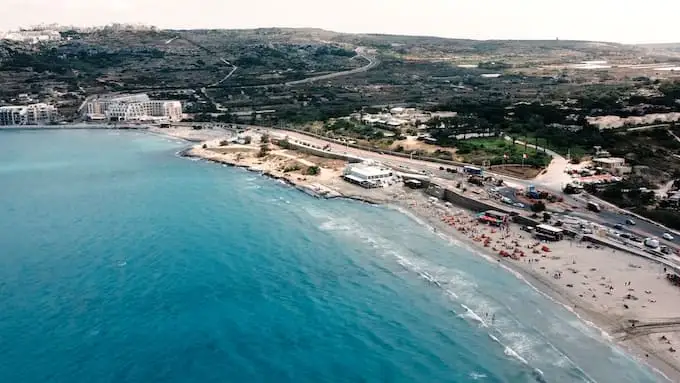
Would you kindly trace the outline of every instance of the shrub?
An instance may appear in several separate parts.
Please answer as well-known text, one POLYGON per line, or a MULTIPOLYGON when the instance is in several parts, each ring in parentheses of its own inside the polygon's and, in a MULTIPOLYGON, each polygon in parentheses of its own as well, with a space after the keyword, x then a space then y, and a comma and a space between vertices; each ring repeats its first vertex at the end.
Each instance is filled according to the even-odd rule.
POLYGON ((313 175, 318 175, 320 172, 320 167, 318 166, 311 166, 307 168, 306 173, 308 175, 315 176, 313 175))

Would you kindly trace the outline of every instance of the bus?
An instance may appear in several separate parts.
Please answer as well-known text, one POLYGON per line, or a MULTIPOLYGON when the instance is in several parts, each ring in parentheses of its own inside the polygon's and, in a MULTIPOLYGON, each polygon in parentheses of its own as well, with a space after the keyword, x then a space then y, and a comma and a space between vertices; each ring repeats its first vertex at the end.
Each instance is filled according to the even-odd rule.
POLYGON ((483 171, 481 168, 470 166, 465 166, 464 165, 463 172, 470 175, 474 175, 481 176, 483 175, 483 171))
POLYGON ((549 225, 542 224, 535 227, 534 234, 538 237, 554 241, 560 241, 563 237, 563 230, 549 225))

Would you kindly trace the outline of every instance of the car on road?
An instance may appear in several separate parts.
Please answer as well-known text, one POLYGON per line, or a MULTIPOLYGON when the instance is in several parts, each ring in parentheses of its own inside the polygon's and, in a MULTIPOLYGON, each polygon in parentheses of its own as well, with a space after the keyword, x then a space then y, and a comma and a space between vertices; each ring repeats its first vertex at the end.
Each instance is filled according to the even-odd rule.
POLYGON ((512 205, 519 208, 523 208, 526 206, 522 203, 518 202, 516 203, 515 203, 512 205))
POLYGON ((671 234, 667 233, 663 233, 662 237, 666 240, 671 241, 673 241, 674 237, 671 234))
POLYGON ((630 234, 626 233, 623 233, 619 234, 619 237, 626 239, 630 239, 632 236, 630 234))
POLYGON ((632 219, 628 219, 624 222, 628 225, 636 225, 636 222, 632 219))
POLYGON ((623 229, 623 225, 621 224, 616 224, 612 227, 615 227, 613 228, 617 230, 621 230, 623 229))

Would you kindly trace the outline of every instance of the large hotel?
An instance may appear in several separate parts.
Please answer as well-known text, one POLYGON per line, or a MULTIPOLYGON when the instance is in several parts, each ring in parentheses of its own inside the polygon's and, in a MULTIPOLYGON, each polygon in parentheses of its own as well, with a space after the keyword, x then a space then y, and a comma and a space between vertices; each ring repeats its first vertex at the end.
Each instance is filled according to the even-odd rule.
POLYGON ((50 124, 56 122, 58 118, 58 113, 56 107, 43 103, 37 103, 35 104, 16 106, 6 106, 0 107, 0 126, 29 125, 33 125, 50 124))
POLYGON ((92 120, 121 121, 180 121, 182 118, 182 106, 180 101, 164 100, 151 100, 147 94, 127 94, 125 95, 101 96, 87 101, 83 107, 82 112, 87 119, 92 120))

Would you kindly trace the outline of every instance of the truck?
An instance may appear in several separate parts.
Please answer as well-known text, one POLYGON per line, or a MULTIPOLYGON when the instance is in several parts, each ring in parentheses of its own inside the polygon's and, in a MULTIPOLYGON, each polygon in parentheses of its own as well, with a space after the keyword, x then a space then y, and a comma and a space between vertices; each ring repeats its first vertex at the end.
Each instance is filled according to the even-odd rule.
POLYGON ((596 213, 601 211, 600 205, 594 202, 588 202, 587 207, 587 209, 596 213))

